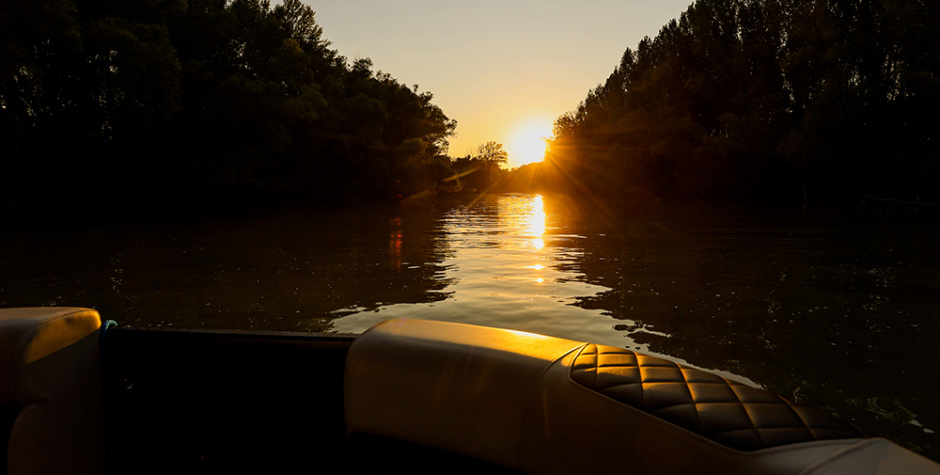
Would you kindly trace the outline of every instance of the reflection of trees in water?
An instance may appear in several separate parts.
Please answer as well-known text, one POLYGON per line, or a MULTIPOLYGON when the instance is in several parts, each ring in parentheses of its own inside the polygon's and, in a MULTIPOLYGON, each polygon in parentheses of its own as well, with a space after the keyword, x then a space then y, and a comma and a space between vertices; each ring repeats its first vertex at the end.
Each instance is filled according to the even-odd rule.
POLYGON ((930 233, 921 228, 895 228, 877 223, 828 222, 832 220, 780 222, 722 217, 642 219, 626 218, 605 233, 587 240, 580 266, 589 281, 613 289, 581 300, 579 306, 605 310, 616 322, 614 327, 657 352, 678 357, 701 366, 725 370, 758 381, 768 389, 787 397, 822 407, 875 432, 899 439, 904 444, 936 453, 940 448, 931 434, 903 419, 910 413, 928 430, 940 427, 935 401, 940 397, 940 379, 933 367, 937 357, 932 355, 940 325, 937 313, 940 282, 932 272, 939 260, 930 253, 930 233), (875 411, 871 400, 892 410, 875 411))
POLYGON ((388 303, 416 303, 442 300, 447 282, 441 279, 440 256, 432 242, 433 210, 387 206, 343 209, 295 209, 203 221, 117 226, 72 235, 68 240, 40 233, 4 239, 3 247, 13 252, 5 256, 0 282, 0 306, 24 306, 49 304, 94 306, 106 317, 127 324, 194 328, 327 331, 331 318, 358 310, 373 310, 388 303), (121 274, 116 274, 114 260, 119 257, 121 274))

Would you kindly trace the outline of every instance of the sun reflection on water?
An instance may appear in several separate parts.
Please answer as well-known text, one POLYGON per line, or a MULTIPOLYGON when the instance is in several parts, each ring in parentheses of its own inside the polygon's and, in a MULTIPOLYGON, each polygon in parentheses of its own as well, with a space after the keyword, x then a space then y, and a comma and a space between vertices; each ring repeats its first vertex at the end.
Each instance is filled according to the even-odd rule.
POLYGON ((544 241, 542 238, 546 229, 546 213, 542 195, 536 195, 531 202, 531 210, 526 216, 526 232, 533 237, 533 247, 541 250, 544 246, 544 241))
MULTIPOLYGON (((544 202, 542 195, 535 195, 531 202, 531 207, 529 211, 526 215, 526 234, 532 236, 531 246, 536 251, 542 250, 545 246, 545 242, 543 236, 546 230, 546 215, 544 202)), ((546 267, 541 264, 536 264, 530 267, 536 271, 540 271, 546 267)), ((535 282, 539 284, 544 283, 544 277, 536 277, 535 282)))
MULTIPOLYGON (((349 314, 331 321, 335 332, 361 332, 383 319, 397 317, 452 321, 513 328, 609 344, 623 344, 624 336, 619 333, 611 337, 609 318, 600 318, 600 311, 577 306, 579 300, 611 289, 586 282, 578 264, 583 255, 583 236, 568 232, 568 221, 575 215, 568 203, 555 197, 530 194, 486 195, 471 203, 451 207, 440 216, 435 242, 442 260, 437 264, 441 271, 434 276, 447 284, 438 291, 446 294, 447 298, 426 303, 381 305, 368 309, 350 309, 349 314)), ((393 262, 397 261, 397 227, 393 221, 393 231, 389 247, 393 262)), ((404 269, 407 251, 402 249, 402 265, 404 269)), ((407 240, 403 239, 402 247, 406 247, 407 240)))

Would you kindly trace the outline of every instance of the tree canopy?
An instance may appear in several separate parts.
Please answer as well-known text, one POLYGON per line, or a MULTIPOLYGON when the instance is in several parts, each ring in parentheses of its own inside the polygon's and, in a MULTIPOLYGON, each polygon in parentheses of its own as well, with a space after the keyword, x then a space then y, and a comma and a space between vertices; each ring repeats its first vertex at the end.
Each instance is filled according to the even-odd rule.
POLYGON ((475 157, 478 160, 495 164, 504 164, 508 163, 508 153, 503 148, 503 144, 494 141, 490 141, 478 146, 477 153, 475 157))
POLYGON ((572 188, 615 196, 627 192, 666 196, 854 200, 866 196, 937 200, 938 156, 940 141, 940 26, 940 3, 909 0, 868 0, 847 2, 838 0, 697 0, 680 17, 664 26, 655 38, 644 38, 635 49, 627 49, 607 80, 589 92, 577 109, 557 119, 546 167, 561 170, 572 188))
POLYGON ((456 126, 432 101, 432 94, 402 85, 388 74, 374 72, 368 58, 351 62, 329 47, 312 9, 297 0, 286 0, 273 7, 265 0, 188 0, 120 2, 109 0, 42 0, 35 2, 4 2, 0 7, 0 131, 4 146, 0 168, 0 203, 7 208, 28 208, 39 201, 93 202, 98 204, 269 200, 308 196, 377 198, 403 196, 432 187, 451 173, 446 156, 448 141, 456 126))

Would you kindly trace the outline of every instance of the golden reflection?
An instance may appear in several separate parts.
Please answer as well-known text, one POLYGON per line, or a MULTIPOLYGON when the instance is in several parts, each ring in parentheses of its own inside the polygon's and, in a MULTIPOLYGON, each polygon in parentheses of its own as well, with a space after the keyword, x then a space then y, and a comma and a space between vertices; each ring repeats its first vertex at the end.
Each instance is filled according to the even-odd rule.
POLYGON ((547 218, 546 207, 542 195, 510 195, 500 198, 498 215, 499 225, 504 229, 512 229, 515 235, 522 239, 526 248, 533 248, 540 251, 546 245, 543 236, 546 231, 546 224, 547 218))
POLYGON ((526 220, 526 230, 529 235, 533 236, 536 240, 541 241, 541 245, 536 246, 537 249, 544 247, 544 242, 541 238, 545 232, 546 213, 542 195, 536 195, 531 204, 531 209, 529 215, 526 220))
POLYGON ((402 221, 401 217, 396 217, 389 220, 390 231, 389 244, 390 267, 396 270, 401 270, 402 262, 402 221))
MULTIPOLYGON (((546 215, 544 202, 542 195, 536 195, 532 201, 530 213, 527 219, 527 233, 533 237, 532 244, 534 250, 539 251, 545 247, 545 242, 542 236, 544 235, 546 227, 546 215)), ((545 267, 541 264, 536 264, 530 267, 537 271, 541 271, 545 267)), ((543 277, 537 277, 535 281, 540 285, 544 282, 543 277)))

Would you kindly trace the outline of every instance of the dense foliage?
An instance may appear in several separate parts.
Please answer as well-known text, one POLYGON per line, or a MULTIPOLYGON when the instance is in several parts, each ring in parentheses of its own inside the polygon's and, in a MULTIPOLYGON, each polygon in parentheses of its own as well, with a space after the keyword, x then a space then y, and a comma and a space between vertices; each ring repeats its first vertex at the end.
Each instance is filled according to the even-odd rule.
POLYGON ((590 92, 577 109, 557 119, 546 172, 553 171, 576 190, 615 195, 626 192, 671 196, 685 196, 852 200, 870 198, 908 200, 938 200, 938 158, 940 133, 940 3, 908 0, 697 0, 680 18, 667 24, 654 39, 644 38, 635 50, 627 49, 619 64, 606 81, 590 92))
POLYGON ((295 0, 272 6, 265 0, 40 0, 25 2, 5 1, 0 6, 0 132, 4 146, 0 166, 0 204, 23 209, 44 201, 142 204, 249 201, 310 196, 396 197, 427 189, 451 173, 446 156, 447 140, 456 127, 432 101, 432 95, 400 84, 387 74, 374 73, 369 59, 350 62, 330 48, 310 8, 295 0))

